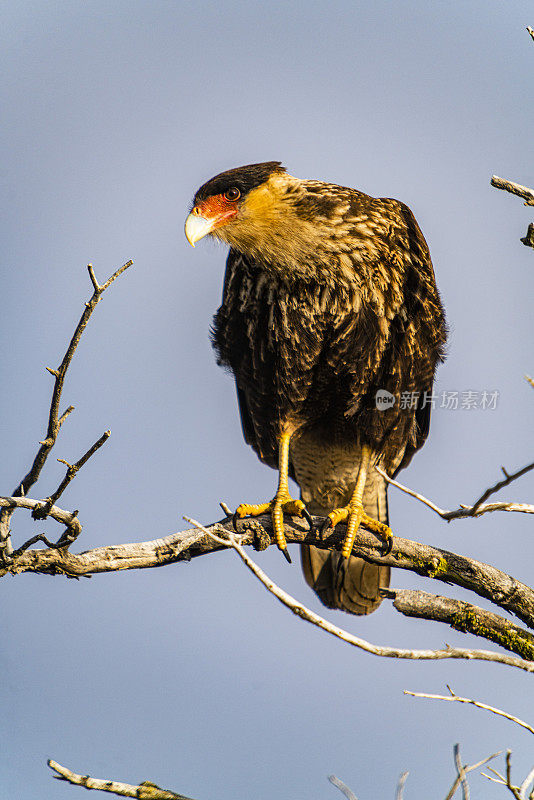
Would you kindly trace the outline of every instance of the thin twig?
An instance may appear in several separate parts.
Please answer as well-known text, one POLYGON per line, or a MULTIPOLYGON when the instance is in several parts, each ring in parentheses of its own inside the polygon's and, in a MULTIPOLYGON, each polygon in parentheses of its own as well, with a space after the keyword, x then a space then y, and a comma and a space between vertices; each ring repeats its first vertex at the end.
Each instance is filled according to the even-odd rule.
POLYGON ((502 466, 501 468, 505 476, 505 478, 487 489, 473 505, 473 513, 477 511, 480 506, 493 494, 521 477, 530 471, 534 469, 534 461, 526 466, 510 474, 502 466))
POLYGON ((14 559, 25 551, 34 544, 38 542, 43 542, 48 548, 52 548, 56 549, 61 546, 57 543, 52 542, 43 534, 37 534, 29 539, 25 542, 16 550, 12 554, 14 559))
POLYGON ((201 531, 221 545, 234 548, 244 563, 265 587, 271 593, 297 616, 345 642, 372 654, 383 657, 420 660, 459 659, 480 660, 506 664, 530 672, 534 672, 534 663, 490 651, 449 648, 445 650, 413 650, 375 645, 342 629, 335 626, 306 607, 274 583, 246 553, 233 534, 221 528, 221 532, 227 535, 224 539, 213 531, 207 529, 194 519, 184 518, 201 531))
MULTIPOLYGON (((465 765, 463 768, 463 772, 466 774, 470 772, 483 766, 493 759, 499 755, 502 751, 493 754, 472 765, 465 765)), ((445 799, 446 800, 451 800, 457 789, 460 785, 461 781, 460 775, 458 774, 455 779, 445 799)))
MULTIPOLYGON (((12 497, 21 497, 27 494, 39 478, 48 456, 56 441, 61 426, 73 409, 70 405, 63 414, 59 417, 59 407, 66 374, 82 335, 93 312, 103 293, 119 275, 132 265, 131 259, 114 272, 104 285, 100 286, 96 280, 92 264, 87 265, 94 292, 89 301, 85 303, 85 307, 61 363, 57 369, 46 368, 55 377, 55 381, 51 399, 46 437, 40 443, 40 447, 28 472, 12 493, 12 497)), ((9 541, 10 531, 10 523, 15 508, 2 508, 0 512, 0 557, 4 556, 4 561, 9 562, 12 549, 9 541)))
POLYGON ((525 205, 530 206, 534 206, 534 191, 526 186, 507 180, 501 178, 493 175, 490 182, 493 187, 506 191, 522 198, 525 200, 525 205))
POLYGON ((530 725, 519 718, 499 709, 481 702, 468 698, 461 697, 456 695, 449 686, 446 686, 451 696, 446 696, 431 694, 414 692, 409 690, 405 690, 404 694, 417 697, 463 703, 475 706, 505 718, 513 722, 533 734, 534 734, 534 728, 530 725))
POLYGON ((525 800, 522 796, 520 791, 520 787, 512 784, 511 771, 511 759, 512 753, 509 749, 506 754, 506 786, 511 792, 517 800, 525 800))
POLYGON ((534 769, 533 767, 527 775, 520 787, 520 793, 522 797, 525 797, 529 787, 534 780, 534 769))
POLYGON ((484 777, 488 779, 493 782, 506 785, 506 779, 498 771, 491 767, 487 769, 492 772, 497 777, 493 777, 483 772, 480 774, 484 777))
POLYGON ((527 27, 526 29, 534 41, 534 30, 532 27, 528 26, 527 27))
POLYGON ((400 483, 392 478, 380 467, 375 467, 381 476, 389 483, 410 496, 415 498, 435 512, 442 518, 448 521, 461 518, 478 517, 488 512, 503 511, 534 514, 534 505, 514 502, 499 502, 487 504, 483 502, 493 494, 530 471, 534 469, 534 462, 511 474, 508 473, 502 468, 506 478, 485 490, 472 506, 462 505, 456 510, 446 510, 441 508, 421 494, 400 483))
POLYGON ((54 778, 84 787, 90 790, 98 790, 113 793, 120 796, 136 798, 140 800, 192 800, 192 799, 169 790, 165 790, 150 782, 146 781, 138 785, 133 785, 112 780, 91 778, 87 775, 82 775, 75 773, 52 760, 48 760, 47 764, 56 774, 54 778))
POLYGON ((436 505, 436 504, 429 500, 419 493, 411 489, 392 478, 380 467, 376 466, 375 468, 378 473, 385 479, 387 483, 392 485, 399 489, 403 492, 415 498, 430 508, 441 517, 445 517, 446 514, 450 513, 436 505))
POLYGON ((403 800, 404 794, 404 788, 409 772, 405 770, 400 776, 398 782, 396 792, 396 796, 395 800, 403 800))
POLYGON ((358 800, 356 796, 349 787, 334 775, 329 775, 328 779, 332 785, 336 786, 345 796, 349 800, 358 800))
POLYGON ((67 470, 64 478, 56 490, 46 501, 44 512, 48 506, 55 505, 57 501, 69 484, 74 478, 79 470, 102 446, 107 440, 112 432, 108 430, 97 440, 75 464, 70 464, 63 459, 57 459, 57 461, 66 465, 67 470))
POLYGON ((453 749, 455 765, 457 770, 458 776, 459 781, 462 788, 462 794, 463 800, 469 800, 470 796, 469 786, 467 780, 465 768, 462 764, 461 760, 460 749, 459 743, 455 744, 453 749))
POLYGON ((58 420, 58 424, 59 428, 60 428, 69 415, 74 409, 74 406, 70 405, 63 413, 59 418, 58 420))

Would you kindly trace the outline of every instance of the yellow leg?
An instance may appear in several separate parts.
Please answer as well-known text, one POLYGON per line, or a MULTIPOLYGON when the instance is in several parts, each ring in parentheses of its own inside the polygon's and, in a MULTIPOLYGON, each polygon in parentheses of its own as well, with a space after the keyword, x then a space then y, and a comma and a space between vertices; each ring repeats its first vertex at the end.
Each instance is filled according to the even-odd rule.
POLYGON ((256 505, 243 503, 238 506, 234 516, 234 526, 235 520, 249 516, 257 516, 271 512, 273 528, 278 546, 289 563, 291 563, 284 532, 284 526, 283 517, 284 511, 288 514, 306 518, 311 529, 313 525, 312 519, 301 500, 295 500, 290 496, 288 485, 289 453, 291 433, 285 433, 280 436, 279 443, 279 480, 276 495, 270 502, 256 505))
POLYGON ((389 527, 366 514, 363 508, 363 495, 372 454, 371 447, 363 445, 361 451, 361 460, 356 483, 350 502, 347 506, 336 509, 329 513, 323 529, 329 527, 335 528, 338 523, 347 520, 347 528, 342 550, 342 556, 347 558, 351 555, 352 549, 357 532, 362 522, 368 528, 382 537, 385 543, 384 555, 390 552, 392 543, 392 534, 389 527))

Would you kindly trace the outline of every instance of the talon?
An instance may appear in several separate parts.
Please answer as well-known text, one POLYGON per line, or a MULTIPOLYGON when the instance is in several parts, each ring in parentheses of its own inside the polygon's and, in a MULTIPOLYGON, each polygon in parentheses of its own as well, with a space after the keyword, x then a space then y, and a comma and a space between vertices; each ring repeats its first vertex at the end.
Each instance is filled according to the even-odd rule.
POLYGON ((291 558, 287 549, 288 548, 280 548, 280 549, 288 563, 291 564, 292 562, 291 558))
POLYGON ((232 525, 236 533, 239 533, 239 528, 238 530, 237 522, 240 517, 238 516, 238 512, 236 511, 232 516, 232 525))
POLYGON ((302 509, 302 514, 306 520, 309 526, 309 533, 313 533, 315 529, 315 525, 312 517, 306 508, 302 509))
POLYGON ((391 552, 392 548, 393 541, 391 536, 390 536, 384 540, 383 544, 382 555, 386 556, 391 552))
POLYGON ((336 575, 339 580, 341 577, 341 573, 344 573, 347 561, 344 557, 340 557, 337 561, 336 571, 336 575))
POLYGON ((331 517, 326 517, 320 527, 320 534, 322 539, 326 534, 329 529, 334 527, 330 518, 331 517))

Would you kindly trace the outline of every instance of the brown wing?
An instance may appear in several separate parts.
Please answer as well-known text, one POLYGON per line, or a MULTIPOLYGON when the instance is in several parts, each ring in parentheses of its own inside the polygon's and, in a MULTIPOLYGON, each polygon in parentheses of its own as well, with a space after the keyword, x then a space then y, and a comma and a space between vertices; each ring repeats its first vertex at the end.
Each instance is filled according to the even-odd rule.
MULTIPOLYGON (((402 393, 415 393, 417 400, 414 410, 395 419, 385 437, 383 452, 386 470, 395 475, 408 465, 416 451, 424 444, 429 432, 433 378, 437 363, 442 359, 446 332, 443 313, 435 283, 433 269, 427 245, 411 211, 402 203, 385 200, 385 211, 394 215, 397 224, 390 227, 391 235, 392 270, 402 265, 404 272, 397 315, 390 320, 388 345, 384 348, 380 365, 375 365, 377 377, 374 388, 386 388, 396 395, 398 403, 402 393)), ((360 615, 373 612, 381 602, 380 591, 389 585, 390 569, 353 557, 347 563, 336 554, 312 547, 302 547, 301 552, 302 569, 307 582, 314 590, 324 605, 360 615)), ((388 525, 387 482, 374 470, 367 480, 364 498, 365 512, 388 525)), ((324 494, 316 477, 317 486, 307 486, 306 496, 310 510, 325 515, 331 509, 308 501, 310 495, 318 500, 324 494)), ((376 409, 373 414, 360 413, 360 423, 368 430, 383 421, 376 409)), ((359 374, 352 383, 356 391, 353 402, 356 406, 360 400, 357 393, 359 374)), ((348 502, 351 493, 347 491, 340 505, 348 502)), ((328 457, 332 458, 330 447, 328 457)))

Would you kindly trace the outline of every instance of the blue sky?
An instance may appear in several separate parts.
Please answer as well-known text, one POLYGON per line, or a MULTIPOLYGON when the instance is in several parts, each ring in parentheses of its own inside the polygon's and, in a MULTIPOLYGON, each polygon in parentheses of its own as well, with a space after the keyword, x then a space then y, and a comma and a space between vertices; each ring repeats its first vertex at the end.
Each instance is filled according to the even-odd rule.
MULTIPOLYGON (((534 44, 524 29, 534 18, 527 2, 264 2, 75 2, 4 3, 2 14, 2 167, 5 203, 2 225, 2 494, 9 494, 26 471, 44 431, 52 381, 43 367, 57 365, 91 289, 85 266, 89 260, 102 280, 130 257, 136 263, 104 296, 82 341, 65 388, 64 403, 77 407, 63 429, 54 456, 74 461, 109 427, 113 435, 61 498, 65 508, 78 508, 85 528, 77 549, 164 536, 183 527, 183 513, 206 522, 219 518, 219 499, 231 505, 271 497, 277 477, 242 442, 232 380, 215 366, 207 331, 220 299, 225 252, 206 240, 192 250, 183 237, 183 224, 194 190, 217 171, 255 161, 281 159, 293 175, 329 180, 409 203, 429 242, 451 329, 447 363, 439 370, 437 391, 499 391, 496 410, 435 410, 429 442, 401 478, 446 508, 471 501, 499 476, 500 465, 516 468, 530 461, 534 395, 522 376, 531 371, 533 253, 519 243, 533 214, 521 201, 489 187, 491 174, 534 185, 531 86, 534 44)), ((308 627, 280 607, 228 552, 159 570, 100 576, 78 582, 30 575, 4 579, 0 797, 72 798, 81 791, 52 781, 44 762, 50 757, 80 772, 132 781, 149 779, 199 799, 341 797, 325 778, 335 772, 364 800, 393 795, 397 775, 409 768, 406 798, 444 796, 452 775, 452 745, 459 740, 467 762, 511 746, 519 775, 532 766, 527 735, 504 721, 466 708, 406 698, 403 689, 440 692, 446 685, 534 721, 531 677, 492 665, 465 663, 401 663, 369 657, 308 627)), ((530 582, 531 520, 512 514, 446 524, 405 496, 390 493, 392 530, 486 561, 530 582)), ((475 640, 444 627, 404 619, 387 604, 366 620, 326 612, 329 618, 376 643, 416 647, 475 646, 475 640)), ((323 612, 295 566, 289 567, 273 548, 257 558, 275 580, 314 609, 323 612)), ((47 496, 65 469, 52 458, 33 496, 47 496)), ((32 523, 20 512, 13 521, 15 543, 53 525, 32 523)), ((391 584, 448 593, 450 589, 398 571, 391 584)), ((509 500, 532 500, 533 478, 527 475, 503 495, 509 500)), ((501 797, 497 787, 473 781, 485 798, 501 797)))

